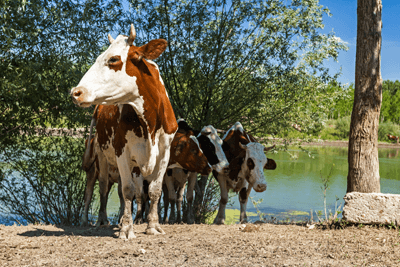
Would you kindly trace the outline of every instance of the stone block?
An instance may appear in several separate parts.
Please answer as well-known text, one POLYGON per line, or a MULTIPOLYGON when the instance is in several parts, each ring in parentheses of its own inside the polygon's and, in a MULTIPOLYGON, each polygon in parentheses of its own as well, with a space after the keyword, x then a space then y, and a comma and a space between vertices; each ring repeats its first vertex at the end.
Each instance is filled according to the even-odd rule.
POLYGON ((345 204, 343 210, 343 219, 349 222, 367 224, 382 224, 387 225, 394 224, 400 227, 400 195, 395 194, 365 193, 353 192, 351 193, 347 193, 344 197, 345 204))

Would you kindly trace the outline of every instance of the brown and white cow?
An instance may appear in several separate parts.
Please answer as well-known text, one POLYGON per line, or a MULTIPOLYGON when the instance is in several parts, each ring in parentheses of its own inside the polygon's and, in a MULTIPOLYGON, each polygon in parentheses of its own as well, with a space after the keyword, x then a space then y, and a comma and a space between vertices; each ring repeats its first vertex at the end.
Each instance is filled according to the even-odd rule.
POLYGON ((100 55, 75 88, 70 91, 74 103, 81 107, 87 107, 98 104, 111 106, 102 106, 103 112, 97 112, 97 124, 96 128, 100 147, 108 162, 113 165, 117 165, 121 178, 121 186, 125 204, 124 213, 121 219, 121 228, 119 237, 123 239, 131 239, 135 237, 131 210, 131 202, 135 193, 134 189, 139 182, 142 184, 143 176, 149 183, 149 195, 151 202, 146 233, 151 234, 164 233, 159 224, 158 220, 157 205, 161 194, 163 177, 169 161, 170 145, 178 127, 173 110, 165 89, 158 67, 152 60, 157 59, 167 47, 167 41, 161 39, 153 40, 140 47, 133 45, 136 33, 132 24, 128 36, 120 35, 114 40, 109 34, 110 47, 100 55))
POLYGON ((217 216, 214 221, 215 224, 224 224, 225 220, 225 210, 228 199, 228 192, 231 188, 235 192, 239 193, 240 209, 240 222, 247 220, 246 209, 248 198, 252 188, 257 192, 262 192, 266 190, 267 186, 263 170, 266 169, 275 169, 276 165, 275 161, 266 157, 264 153, 272 148, 265 148, 262 144, 258 143, 254 137, 246 133, 240 122, 237 122, 226 132, 223 138, 224 146, 223 146, 225 154, 229 162, 229 168, 230 170, 228 175, 223 175, 213 172, 214 176, 218 181, 221 189, 221 199, 219 204, 219 208, 217 216))
MULTIPOLYGON (((164 198, 164 222, 174 223, 176 220, 179 224, 181 221, 181 208, 186 181, 188 181, 187 196, 186 194, 187 204, 187 223, 194 223, 194 216, 192 208, 193 196, 194 188, 196 184, 197 176, 197 172, 193 172, 192 170, 177 168, 172 164, 170 164, 165 175, 163 188, 164 198), (171 210, 169 220, 167 216, 169 203, 171 205, 171 210), (175 204, 177 211, 177 219, 175 215, 175 204)), ((222 146, 223 143, 216 130, 212 125, 206 126, 200 131, 193 130, 184 119, 179 119, 178 122, 179 128, 177 134, 182 133, 190 134, 195 141, 199 143, 200 147, 214 171, 223 174, 227 174, 229 171, 229 163, 223 151, 222 146), (193 135, 197 135, 197 140, 193 135)), ((199 172, 203 175, 206 174, 199 172)))
MULTIPOLYGON (((185 129, 179 128, 171 144, 171 150, 168 168, 179 169, 183 169, 187 172, 188 171, 195 173, 200 173, 204 175, 208 175, 211 173, 212 169, 206 157, 201 149, 198 141, 194 135, 192 131, 186 131, 185 129)), ((167 174, 166 175, 163 182, 169 189, 174 187, 173 182, 167 174)), ((140 223, 140 218, 141 210, 139 210, 139 202, 138 205, 138 210, 139 218, 138 215, 135 219, 135 222, 140 223)), ((170 201, 176 202, 176 194, 174 197, 172 192, 170 193, 171 198, 170 201)), ((185 179, 183 183, 183 188, 186 181, 185 179)), ((165 196, 165 190, 164 193, 165 196)))

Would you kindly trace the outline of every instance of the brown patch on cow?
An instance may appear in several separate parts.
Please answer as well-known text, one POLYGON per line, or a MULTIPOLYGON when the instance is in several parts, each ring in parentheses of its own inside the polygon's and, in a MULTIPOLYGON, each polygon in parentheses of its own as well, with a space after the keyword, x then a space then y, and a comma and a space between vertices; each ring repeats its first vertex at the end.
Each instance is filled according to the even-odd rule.
POLYGON ((249 157, 247 161, 247 165, 249 169, 249 170, 253 170, 255 168, 255 164, 253 160, 250 158, 249 157))
POLYGON ((246 134, 242 134, 240 131, 232 130, 231 130, 225 138, 224 141, 228 145, 224 145, 223 149, 224 149, 225 154, 229 162, 235 158, 241 153, 243 149, 239 147, 239 143, 246 145, 251 141, 246 138, 246 134))
POLYGON ((116 155, 120 156, 127 142, 126 135, 128 131, 133 131, 136 136, 141 137, 147 139, 148 134, 146 125, 144 121, 138 116, 132 106, 125 104, 122 108, 121 115, 117 105, 100 105, 97 112, 95 112, 96 118, 96 129, 98 136, 98 141, 101 147, 104 147, 110 141, 113 136, 112 146, 114 147, 116 155))
POLYGON ((130 76, 134 76, 137 78, 136 82, 139 90, 139 94, 143 97, 144 103, 144 117, 148 126, 153 144, 155 143, 155 133, 162 127, 165 133, 170 134, 175 133, 178 127, 176 120, 175 115, 168 97, 164 86, 161 82, 159 72, 155 66, 145 60, 141 59, 141 56, 150 59, 155 59, 165 50, 167 43, 165 40, 160 39, 158 40, 154 40, 141 47, 131 46, 128 53, 128 58, 126 64, 126 73, 130 76))
POLYGON ((99 105, 95 112, 93 116, 95 117, 96 121, 96 130, 99 146, 103 148, 109 143, 114 131, 118 128, 119 110, 117 106, 113 105, 99 105))
POLYGON ((277 166, 275 161, 272 159, 267 158, 267 162, 264 167, 264 169, 268 169, 272 170, 276 169, 276 165, 277 166))
POLYGON ((123 65, 123 61, 122 63, 121 58, 119 55, 117 55, 109 58, 107 62, 108 67, 116 72, 121 70, 123 65))
POLYGON ((229 178, 233 181, 237 181, 238 179, 238 175, 240 171, 246 155, 246 151, 244 149, 239 155, 229 162, 229 178))
POLYGON ((141 174, 139 167, 134 167, 132 171, 132 173, 135 173, 137 177, 138 176, 141 174))
POLYGON ((179 163, 182 167, 190 171, 195 172, 199 172, 205 174, 209 173, 212 170, 209 168, 207 159, 201 151, 199 147, 190 137, 193 132, 189 131, 185 133, 177 132, 175 135, 173 140, 171 144, 171 148, 169 164, 179 163))

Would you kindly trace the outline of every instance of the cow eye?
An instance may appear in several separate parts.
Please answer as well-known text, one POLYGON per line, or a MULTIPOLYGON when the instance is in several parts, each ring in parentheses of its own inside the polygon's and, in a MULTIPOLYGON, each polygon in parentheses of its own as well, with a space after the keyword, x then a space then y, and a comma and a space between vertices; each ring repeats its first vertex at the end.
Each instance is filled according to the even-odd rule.
POLYGON ((247 163, 248 168, 251 170, 255 168, 255 166, 254 161, 250 158, 248 158, 247 163))
POLYGON ((120 61, 120 57, 118 56, 114 56, 112 57, 108 60, 108 64, 114 64, 120 61))

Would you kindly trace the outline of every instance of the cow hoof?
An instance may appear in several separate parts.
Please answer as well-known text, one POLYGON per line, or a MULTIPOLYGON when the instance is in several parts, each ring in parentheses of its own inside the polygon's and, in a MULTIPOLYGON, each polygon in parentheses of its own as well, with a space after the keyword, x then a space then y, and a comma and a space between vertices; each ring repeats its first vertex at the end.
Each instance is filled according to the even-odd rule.
POLYGON ((224 225, 225 221, 225 219, 223 218, 218 218, 218 217, 214 220, 214 224, 219 225, 224 225))
POLYGON ((158 232, 155 228, 147 228, 146 230, 146 234, 151 235, 158 235, 162 233, 158 232))
POLYGON ((130 240, 136 238, 135 234, 134 234, 133 230, 129 230, 128 232, 128 236, 126 236, 126 232, 120 231, 119 238, 125 240, 130 240))
POLYGON ((155 229, 161 234, 165 234, 165 233, 160 226, 161 225, 156 225, 155 229))
POLYGON ((161 228, 159 225, 157 225, 153 228, 154 227, 148 227, 146 230, 146 234, 150 235, 154 235, 165 234, 165 233, 161 228))

